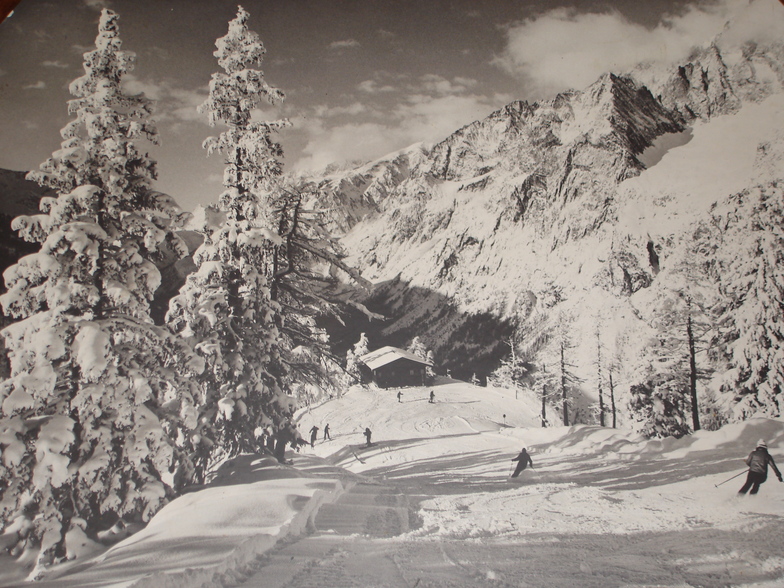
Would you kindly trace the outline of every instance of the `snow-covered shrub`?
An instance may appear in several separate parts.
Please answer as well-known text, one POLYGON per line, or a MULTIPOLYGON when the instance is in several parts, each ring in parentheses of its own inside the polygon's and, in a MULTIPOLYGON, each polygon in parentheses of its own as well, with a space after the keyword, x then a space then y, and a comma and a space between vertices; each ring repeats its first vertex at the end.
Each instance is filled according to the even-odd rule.
POLYGON ((41 200, 41 215, 17 218, 12 225, 26 240, 42 244, 39 252, 23 258, 3 274, 8 291, 0 299, 6 314, 18 321, 3 330, 12 374, 0 384, 0 526, 15 530, 18 540, 13 553, 38 552, 33 578, 51 561, 77 551, 68 538, 84 539, 121 518, 148 520, 191 475, 188 432, 196 425, 191 414, 200 394, 191 377, 203 370, 203 363, 180 339, 152 324, 148 307, 161 278, 151 259, 162 240, 178 241, 171 233, 171 218, 182 214, 169 199, 149 189, 156 175, 155 164, 136 144, 139 139, 156 140, 156 128, 149 118, 153 104, 143 96, 125 95, 120 80, 134 65, 134 54, 120 50, 116 13, 102 11, 95 50, 83 54, 85 74, 72 83, 69 111, 75 118, 62 130, 63 146, 28 177, 57 190, 59 196, 41 200))

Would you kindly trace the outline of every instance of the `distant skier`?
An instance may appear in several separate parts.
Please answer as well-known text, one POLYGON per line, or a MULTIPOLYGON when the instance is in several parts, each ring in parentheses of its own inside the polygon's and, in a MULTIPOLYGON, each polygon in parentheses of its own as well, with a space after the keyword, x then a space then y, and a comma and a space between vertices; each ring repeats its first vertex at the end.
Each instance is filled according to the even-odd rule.
POLYGON ((522 449, 519 455, 510 461, 517 461, 518 463, 513 474, 510 477, 515 478, 529 465, 533 467, 532 460, 529 454, 527 453, 526 448, 522 448, 522 449))
POLYGON ((310 432, 310 444, 313 449, 315 441, 316 440, 318 431, 319 431, 319 427, 318 427, 314 425, 311 429, 310 432))
POLYGON ((364 434, 366 438, 366 442, 367 446, 371 446, 371 441, 372 431, 368 428, 366 427, 364 434))
POLYGON ((326 424, 324 430, 324 440, 331 440, 331 438, 329 428, 329 424, 326 424))
POLYGON ((434 403, 435 401, 435 395, 433 390, 431 390, 429 396, 429 403, 434 403))
POLYGON ((399 403, 403 401, 401 399, 402 397, 402 391, 398 391, 397 396, 398 401, 399 403))
POLYGON ((767 450, 767 445, 764 440, 760 440, 757 444, 756 449, 750 453, 745 462, 749 467, 747 478, 745 483, 738 492, 739 495, 744 495, 748 492, 753 495, 757 493, 761 484, 765 482, 767 478, 767 469, 769 464, 772 467, 779 481, 782 482, 782 475, 778 469, 772 457, 767 450))
POLYGON ((275 436, 275 444, 274 455, 279 462, 285 464, 290 464, 293 462, 285 460, 285 449, 287 444, 291 444, 292 447, 297 448, 297 432, 295 427, 290 423, 288 423, 281 427, 275 436))

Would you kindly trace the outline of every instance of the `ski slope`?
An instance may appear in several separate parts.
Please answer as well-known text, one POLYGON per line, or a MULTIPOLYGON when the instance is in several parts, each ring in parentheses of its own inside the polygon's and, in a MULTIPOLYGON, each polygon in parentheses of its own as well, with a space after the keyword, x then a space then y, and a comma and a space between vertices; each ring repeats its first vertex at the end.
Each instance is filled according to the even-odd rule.
MULTIPOLYGON (((784 466, 784 420, 759 418, 681 439, 647 440, 626 431, 588 426, 540 428, 536 398, 443 379, 431 388, 404 388, 399 403, 396 390, 353 388, 338 398, 300 410, 295 420, 304 439, 313 425, 320 427, 315 447, 287 453, 294 465, 279 465, 270 456, 241 456, 223 464, 211 485, 191 491, 164 507, 145 528, 110 546, 86 545, 81 557, 57 567, 38 585, 50 587, 105 586, 149 587, 236 586, 290 587, 397 586, 539 586, 543 587, 748 586, 771 588, 784 585, 784 488, 771 474, 757 497, 735 497, 745 476, 720 484, 746 468, 743 459, 761 437, 767 441, 771 453, 784 466), (513 482, 508 478, 514 457, 524 445, 535 463, 513 482), (372 429, 372 446, 365 446, 364 427, 372 429), (323 440, 323 427, 329 422, 332 440, 323 440), (381 504, 386 517, 371 519, 381 504), (435 403, 428 402, 430 389, 435 392, 435 403)), ((24 586, 24 569, 4 555, 0 559, 0 586, 24 586)))

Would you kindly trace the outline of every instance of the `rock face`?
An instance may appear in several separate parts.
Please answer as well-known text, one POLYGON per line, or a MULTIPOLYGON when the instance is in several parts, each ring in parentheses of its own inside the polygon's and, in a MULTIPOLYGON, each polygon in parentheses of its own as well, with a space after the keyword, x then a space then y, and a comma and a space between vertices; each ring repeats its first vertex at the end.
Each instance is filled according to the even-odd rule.
MULTIPOLYGON (((462 377, 487 374, 509 348, 501 343, 534 314, 555 308, 576 315, 575 338, 587 342, 597 320, 634 322, 639 312, 633 297, 655 284, 680 231, 730 192, 716 191, 712 201, 693 201, 681 212, 668 188, 706 172, 699 168, 644 189, 634 182, 647 177, 651 169, 673 164, 681 150, 697 158, 690 144, 755 105, 767 109, 784 87, 784 51, 781 45, 765 47, 750 44, 722 55, 716 44, 696 52, 689 61, 666 70, 641 67, 627 75, 606 74, 585 90, 565 92, 544 103, 513 102, 484 119, 461 128, 428 151, 418 146, 356 169, 314 180, 320 185, 326 202, 335 209, 333 228, 339 231, 350 259, 376 287, 367 307, 390 318, 386 323, 350 325, 371 335, 371 345, 404 345, 418 334, 435 352, 438 365, 462 377), (669 220, 657 220, 664 210, 669 220)), ((781 149, 781 129, 755 146, 757 160, 781 149)), ((589 342, 583 345, 584 364, 589 364, 589 342)))

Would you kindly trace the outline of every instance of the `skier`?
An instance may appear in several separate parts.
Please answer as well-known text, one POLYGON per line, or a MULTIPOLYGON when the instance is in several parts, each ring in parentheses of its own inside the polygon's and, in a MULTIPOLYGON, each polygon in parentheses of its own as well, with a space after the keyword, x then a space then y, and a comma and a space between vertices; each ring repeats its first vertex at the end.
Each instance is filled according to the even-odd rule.
POLYGON ((782 475, 778 469, 772 457, 767 450, 767 445, 764 440, 760 440, 757 444, 756 449, 750 453, 745 462, 749 467, 747 478, 745 483, 738 492, 739 495, 745 495, 750 489, 750 494, 754 495, 758 492, 760 485, 766 481, 768 464, 772 467, 779 481, 782 482, 782 475))
POLYGON ((287 444, 291 444, 296 449, 296 429, 289 423, 280 428, 275 437, 275 444, 274 455, 279 463, 290 465, 291 461, 285 459, 285 449, 287 444))
POLYGON ((429 399, 429 403, 434 403, 435 399, 435 395, 433 390, 430 391, 429 399))
POLYGON ((366 438, 367 442, 367 446, 371 446, 371 439, 372 431, 368 428, 366 427, 364 434, 366 438))
POLYGON ((513 474, 510 477, 515 478, 529 465, 533 466, 532 460, 530 456, 527 452, 525 446, 521 451, 519 455, 510 461, 517 461, 518 463, 513 474))
POLYGON ((397 396, 398 401, 399 403, 403 401, 401 399, 402 397, 402 391, 398 391, 397 396))
POLYGON ((331 440, 331 438, 329 430, 329 424, 326 424, 324 430, 324 440, 331 440))
POLYGON ((319 429, 318 427, 314 425, 311 429, 310 432, 310 444, 313 449, 314 445, 319 429))

